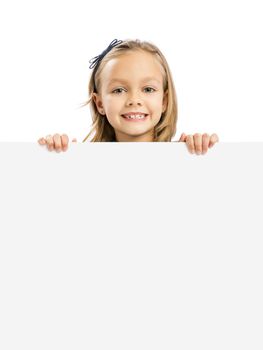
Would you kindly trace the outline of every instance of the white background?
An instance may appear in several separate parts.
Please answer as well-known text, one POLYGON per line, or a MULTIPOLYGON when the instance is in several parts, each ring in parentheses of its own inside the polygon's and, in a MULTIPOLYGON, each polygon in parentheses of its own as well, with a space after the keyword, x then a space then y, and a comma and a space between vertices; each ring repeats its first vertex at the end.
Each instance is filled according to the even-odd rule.
POLYGON ((158 46, 165 55, 172 71, 178 96, 179 116, 175 140, 178 140, 182 132, 189 134, 199 132, 217 133, 221 141, 262 141, 261 129, 263 112, 262 95, 263 67, 263 51, 262 47, 263 17, 261 0, 226 0, 216 1, 212 0, 150 1, 89 1, 85 0, 63 1, 4 0, 0 5, 1 54, 0 59, 0 141, 26 141, 35 142, 39 137, 55 133, 65 133, 81 142, 90 130, 91 120, 88 107, 79 110, 79 105, 87 99, 87 88, 90 72, 88 61, 103 51, 113 39, 134 39, 149 40, 158 46))

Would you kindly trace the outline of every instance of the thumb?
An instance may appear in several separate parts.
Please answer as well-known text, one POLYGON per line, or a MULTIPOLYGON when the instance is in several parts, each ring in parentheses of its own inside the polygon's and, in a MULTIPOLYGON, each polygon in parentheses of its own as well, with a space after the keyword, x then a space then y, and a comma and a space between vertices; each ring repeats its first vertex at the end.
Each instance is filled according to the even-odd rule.
POLYGON ((186 140, 186 136, 187 138, 186 134, 182 133, 182 134, 179 140, 177 141, 180 142, 185 142, 186 140))
POLYGON ((71 140, 73 141, 71 142, 77 142, 77 139, 75 138, 71 140))

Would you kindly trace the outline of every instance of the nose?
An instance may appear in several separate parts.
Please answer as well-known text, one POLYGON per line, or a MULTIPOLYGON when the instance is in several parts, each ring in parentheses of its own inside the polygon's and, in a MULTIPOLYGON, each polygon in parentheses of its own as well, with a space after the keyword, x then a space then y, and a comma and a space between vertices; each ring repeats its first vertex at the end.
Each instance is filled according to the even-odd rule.
POLYGON ((142 101, 140 97, 138 95, 134 94, 135 95, 129 96, 129 98, 127 100, 127 104, 128 106, 135 105, 142 105, 142 101))

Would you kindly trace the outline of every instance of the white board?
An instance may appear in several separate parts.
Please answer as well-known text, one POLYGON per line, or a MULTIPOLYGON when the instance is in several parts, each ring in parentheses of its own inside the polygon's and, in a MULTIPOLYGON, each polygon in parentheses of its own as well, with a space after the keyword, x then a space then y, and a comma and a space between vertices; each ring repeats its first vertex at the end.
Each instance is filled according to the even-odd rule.
POLYGON ((72 144, 66 153, 49 152, 44 148, 34 143, 0 143, 1 170, 0 185, 0 311, 0 349, 189 349, 262 349, 263 274, 262 172, 262 143, 218 143, 203 156, 189 154, 184 143, 94 143, 72 144))

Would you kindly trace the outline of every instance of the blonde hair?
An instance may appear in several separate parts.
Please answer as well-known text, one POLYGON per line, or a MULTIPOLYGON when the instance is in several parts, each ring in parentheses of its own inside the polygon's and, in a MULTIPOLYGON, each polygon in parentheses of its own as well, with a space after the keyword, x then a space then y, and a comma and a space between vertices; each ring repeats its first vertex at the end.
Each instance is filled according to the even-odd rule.
POLYGON ((170 142, 176 132, 177 114, 177 100, 176 93, 171 73, 167 62, 164 56, 158 48, 150 42, 137 40, 126 40, 109 51, 102 59, 98 66, 97 70, 93 69, 88 86, 89 98, 81 107, 83 107, 91 103, 90 108, 92 120, 92 129, 82 142, 85 142, 91 134, 95 133, 90 142, 111 142, 116 141, 114 128, 110 124, 105 116, 101 116, 93 99, 93 93, 99 91, 101 86, 100 73, 107 62, 113 58, 117 57, 130 50, 143 50, 150 53, 155 56, 160 63, 164 70, 163 83, 164 94, 167 93, 167 98, 168 98, 166 111, 162 113, 160 120, 154 129, 154 142, 170 142))

